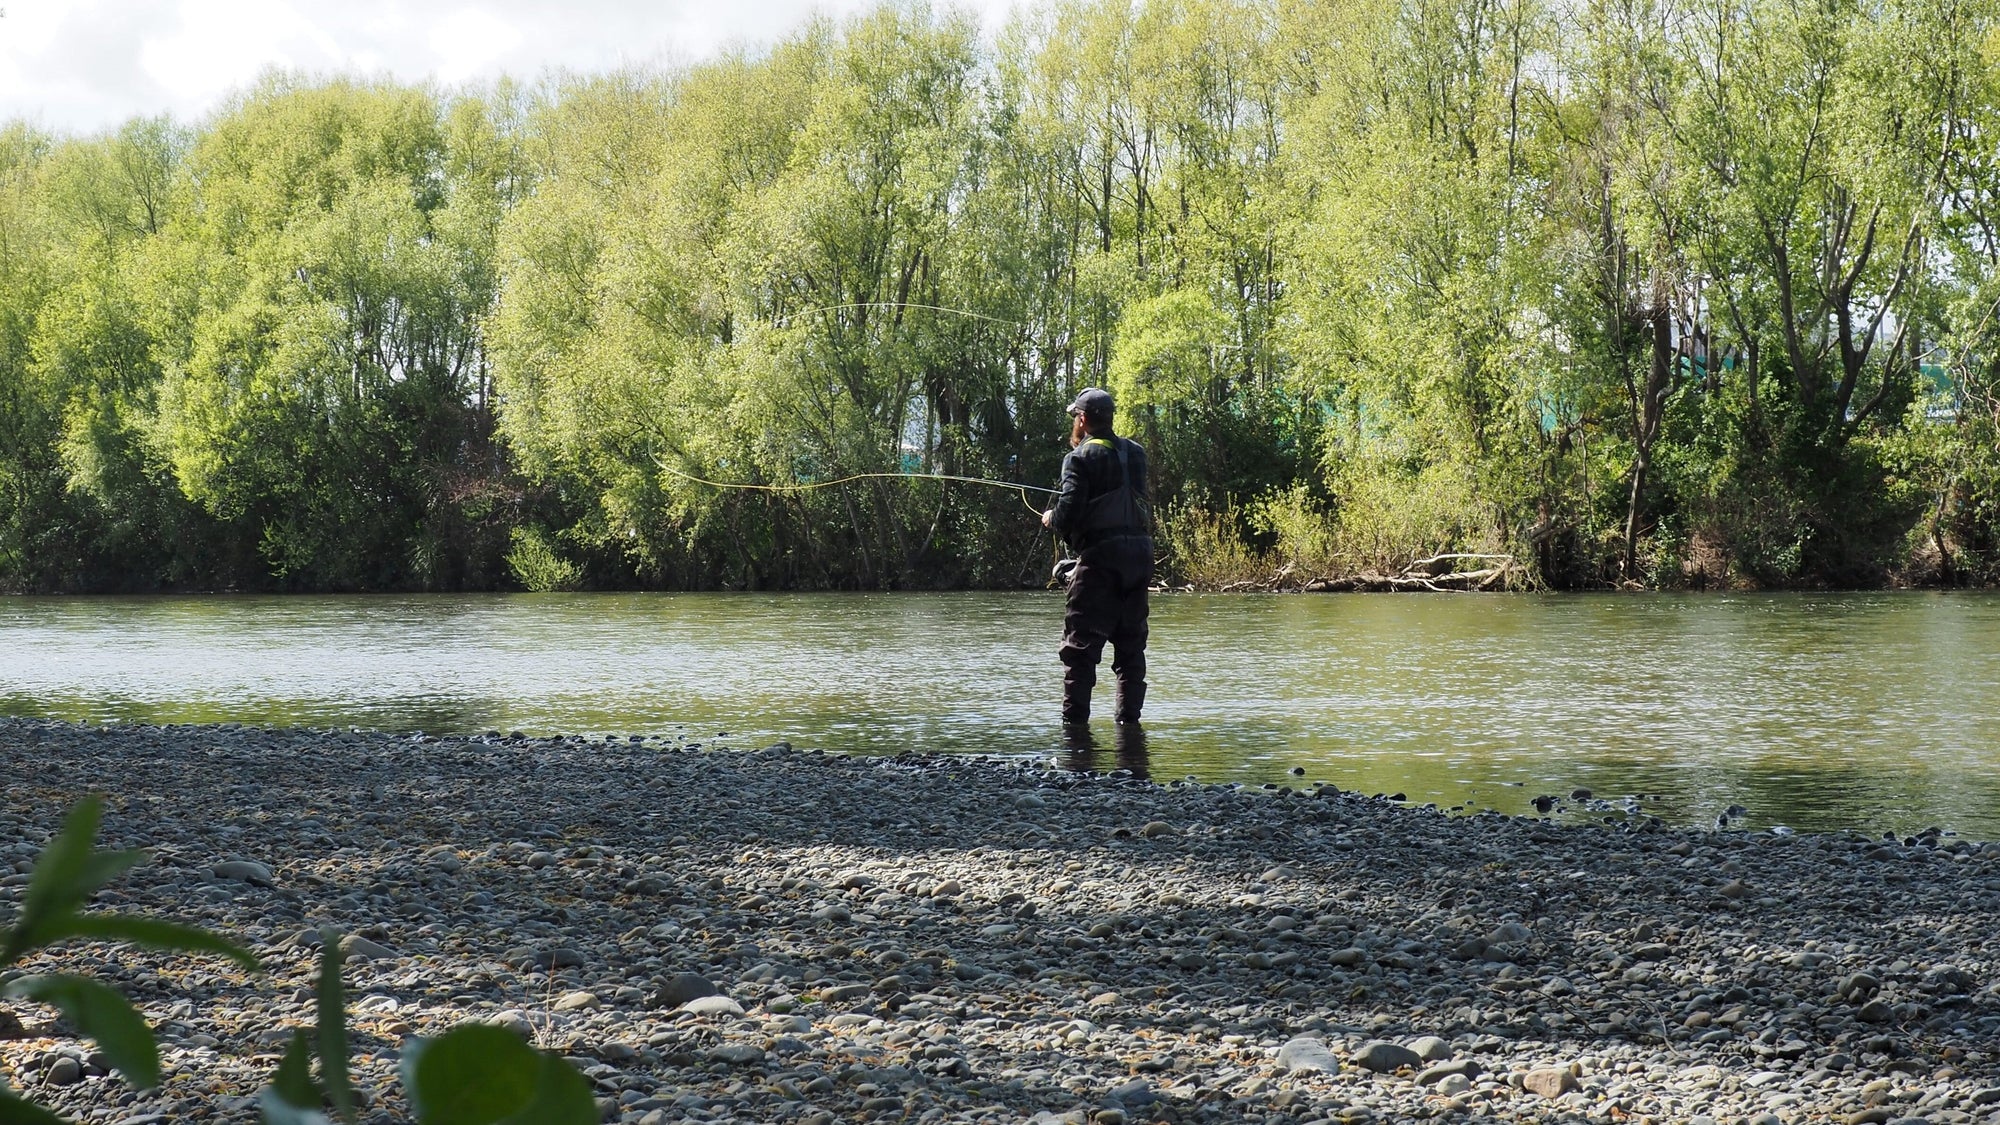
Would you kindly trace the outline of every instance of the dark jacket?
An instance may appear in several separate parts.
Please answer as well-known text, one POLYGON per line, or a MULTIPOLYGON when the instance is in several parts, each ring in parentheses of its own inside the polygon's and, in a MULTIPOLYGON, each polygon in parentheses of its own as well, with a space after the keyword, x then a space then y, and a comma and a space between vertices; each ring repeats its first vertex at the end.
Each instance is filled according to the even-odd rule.
POLYGON ((1153 566, 1152 521, 1147 453, 1139 444, 1105 430, 1094 434, 1064 457, 1060 486, 1050 523, 1087 565, 1114 567, 1132 583, 1150 581, 1153 566))

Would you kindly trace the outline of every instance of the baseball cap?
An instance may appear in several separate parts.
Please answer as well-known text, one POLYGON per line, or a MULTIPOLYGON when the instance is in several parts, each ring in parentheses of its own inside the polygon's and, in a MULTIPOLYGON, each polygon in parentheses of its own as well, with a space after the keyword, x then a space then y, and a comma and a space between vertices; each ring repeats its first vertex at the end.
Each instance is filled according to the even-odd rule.
POLYGON ((1112 396, 1105 390, 1093 387, 1082 389, 1067 409, 1071 415, 1081 411, 1087 419, 1100 420, 1109 420, 1114 414, 1114 404, 1112 396))

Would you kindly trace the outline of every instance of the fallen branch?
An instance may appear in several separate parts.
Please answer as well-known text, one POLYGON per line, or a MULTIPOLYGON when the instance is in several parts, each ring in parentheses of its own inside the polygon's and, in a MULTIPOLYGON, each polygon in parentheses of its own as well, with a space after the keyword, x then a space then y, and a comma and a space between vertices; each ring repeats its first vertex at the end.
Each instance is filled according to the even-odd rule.
POLYGON ((1519 570, 1511 554, 1449 553, 1417 560, 1392 575, 1371 570, 1340 577, 1322 576, 1303 580, 1289 563, 1267 578, 1231 581, 1216 588, 1221 592, 1300 590, 1307 592, 1390 592, 1419 590, 1444 593, 1491 590, 1504 587, 1508 578, 1519 570), (1462 560, 1476 560, 1496 564, 1475 570, 1434 572, 1432 568, 1462 560))
POLYGON ((1504 586, 1506 579, 1516 571, 1513 556, 1463 553, 1436 556, 1429 559, 1419 560, 1395 574, 1366 571, 1356 575, 1333 578, 1316 578, 1304 584, 1303 589, 1312 592, 1393 592, 1418 590, 1443 593, 1473 590, 1487 591, 1504 586), (1475 570, 1432 573, 1425 568, 1444 562, 1463 559, 1494 561, 1497 565, 1475 570))
POLYGON ((1413 561, 1404 568, 1403 575, 1419 569, 1427 570, 1440 562, 1464 560, 1495 561, 1510 565, 1515 556, 1508 554, 1447 553, 1413 561))

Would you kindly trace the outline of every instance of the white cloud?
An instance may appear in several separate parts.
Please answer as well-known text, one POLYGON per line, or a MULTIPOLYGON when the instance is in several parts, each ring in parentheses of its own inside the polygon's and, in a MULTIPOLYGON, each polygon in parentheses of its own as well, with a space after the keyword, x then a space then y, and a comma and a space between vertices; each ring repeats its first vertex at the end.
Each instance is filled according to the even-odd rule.
MULTIPOLYGON (((270 68, 391 75, 402 81, 433 79, 448 84, 492 79, 504 73, 529 81, 552 70, 592 73, 625 65, 701 58, 733 44, 770 44, 818 13, 843 16, 869 9, 876 0, 721 0, 477 0, 435 4, 402 0, 0 0, 0 120, 26 118, 59 130, 85 133, 113 128, 129 117, 169 113, 183 120, 197 120, 270 68)), ((965 0, 991 30, 998 27, 1014 0, 965 0)))
POLYGON ((480 9, 464 8, 432 23, 427 40, 437 62, 435 76, 446 83, 459 83, 476 76, 502 62, 526 42, 527 36, 515 23, 480 9))
POLYGON ((276 0, 183 0, 178 6, 178 25, 171 34, 146 41, 139 52, 140 69, 166 92, 172 107, 208 107, 267 69, 340 70, 352 62, 335 36, 298 11, 293 4, 276 0))

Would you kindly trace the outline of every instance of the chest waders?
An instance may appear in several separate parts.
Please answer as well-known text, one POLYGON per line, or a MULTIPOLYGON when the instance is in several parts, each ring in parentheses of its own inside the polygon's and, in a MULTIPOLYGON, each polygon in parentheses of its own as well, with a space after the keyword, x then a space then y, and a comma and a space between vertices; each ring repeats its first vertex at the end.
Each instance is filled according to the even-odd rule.
POLYGON ((1065 671, 1062 715, 1065 723, 1087 722, 1101 654, 1107 642, 1114 647, 1113 671, 1117 681, 1116 722, 1138 723, 1146 692, 1144 651, 1148 632, 1150 545, 1145 573, 1134 577, 1115 563, 1116 554, 1104 551, 1122 539, 1146 539, 1145 515, 1132 480, 1128 442, 1094 437, 1088 441, 1111 449, 1119 459, 1120 485, 1091 499, 1079 536, 1081 556, 1067 585, 1065 632, 1061 653, 1065 671))
POLYGON ((1137 494, 1132 484, 1127 443, 1092 437, 1087 444, 1097 444, 1112 449, 1117 458, 1120 471, 1120 483, 1118 487, 1092 500, 1090 512, 1086 521, 1084 537, 1087 545, 1123 534, 1136 536, 1145 534, 1146 524, 1137 494))
MULTIPOLYGON (((1123 442, 1094 437, 1082 443, 1098 445, 1113 450, 1119 462, 1120 485, 1089 501, 1082 524, 1077 533, 1077 549, 1080 553, 1107 540, 1124 536, 1141 536, 1146 534, 1147 522, 1144 510, 1132 485, 1128 449, 1123 442)), ((1054 565, 1051 576, 1054 583, 1067 586, 1081 560, 1070 556, 1059 559, 1054 565)))

